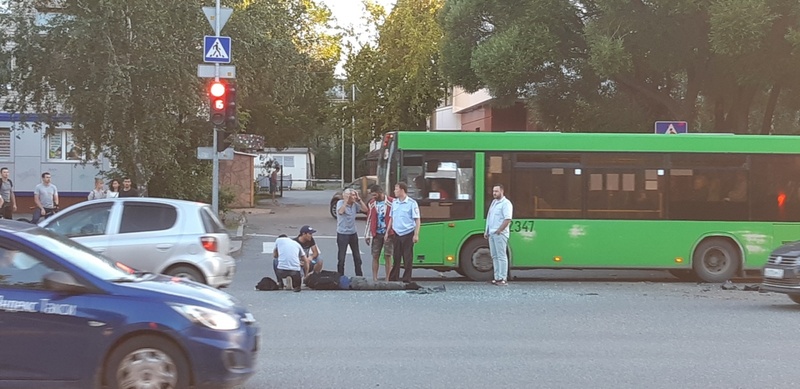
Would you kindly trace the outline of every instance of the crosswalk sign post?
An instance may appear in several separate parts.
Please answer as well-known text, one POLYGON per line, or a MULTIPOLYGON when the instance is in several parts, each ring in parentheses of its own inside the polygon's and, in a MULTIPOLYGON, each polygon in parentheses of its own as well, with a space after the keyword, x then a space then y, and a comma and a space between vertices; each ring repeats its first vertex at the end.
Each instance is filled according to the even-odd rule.
MULTIPOLYGON (((231 41, 230 37, 220 36, 220 32, 223 27, 233 12, 231 8, 221 7, 220 0, 215 0, 215 7, 201 7, 214 31, 214 36, 205 36, 203 46, 204 62, 213 64, 213 77, 215 82, 219 82, 222 64, 231 63, 231 41)), ((215 214, 219 211, 219 152, 213 152, 212 158, 212 208, 215 214)), ((214 123, 213 134, 213 140, 211 149, 215 151, 218 147, 218 133, 220 124, 214 123)), ((212 65, 200 65, 198 68, 198 76, 202 77, 206 75, 206 66, 212 66, 212 65)), ((229 77, 235 77, 235 68, 232 66, 224 66, 229 77)))
POLYGON ((688 122, 684 121, 655 121, 655 134, 680 134, 688 132, 688 122))
POLYGON ((223 36, 205 36, 203 48, 204 56, 204 62, 213 63, 231 63, 231 38, 223 36))

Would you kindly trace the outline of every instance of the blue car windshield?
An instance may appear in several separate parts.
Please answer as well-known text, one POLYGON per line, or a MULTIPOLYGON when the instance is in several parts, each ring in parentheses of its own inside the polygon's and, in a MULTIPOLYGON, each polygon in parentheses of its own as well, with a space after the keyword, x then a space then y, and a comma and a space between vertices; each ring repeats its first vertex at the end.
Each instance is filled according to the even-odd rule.
POLYGON ((135 277, 119 269, 113 262, 90 249, 70 239, 61 236, 44 229, 35 228, 18 233, 28 240, 34 242, 43 248, 57 255, 67 261, 98 278, 106 280, 115 280, 135 277))

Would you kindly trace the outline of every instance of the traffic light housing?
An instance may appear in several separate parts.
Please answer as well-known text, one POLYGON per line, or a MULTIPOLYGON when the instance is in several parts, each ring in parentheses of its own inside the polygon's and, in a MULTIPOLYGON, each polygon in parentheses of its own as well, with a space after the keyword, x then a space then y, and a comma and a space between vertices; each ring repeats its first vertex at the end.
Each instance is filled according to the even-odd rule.
POLYGON ((216 142, 216 151, 221 152, 231 146, 232 141, 227 141, 228 137, 228 133, 226 131, 219 129, 215 129, 215 136, 217 137, 216 142))
POLYGON ((214 125, 219 126, 223 125, 226 120, 227 109, 228 105, 227 101, 228 97, 228 88, 225 83, 218 81, 214 81, 209 85, 210 107, 210 120, 214 125))
POLYGON ((227 84, 226 101, 226 106, 225 127, 229 130, 235 130, 238 128, 237 109, 237 104, 236 100, 237 88, 235 82, 230 82, 232 83, 227 84))

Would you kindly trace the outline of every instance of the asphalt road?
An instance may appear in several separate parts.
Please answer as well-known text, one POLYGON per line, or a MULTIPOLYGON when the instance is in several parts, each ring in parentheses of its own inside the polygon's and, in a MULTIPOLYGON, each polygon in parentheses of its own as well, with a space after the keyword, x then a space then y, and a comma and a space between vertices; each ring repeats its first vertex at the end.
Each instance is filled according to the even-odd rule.
MULTIPOLYGON (((258 292, 252 288, 263 275, 273 276, 269 256, 263 252, 280 232, 293 236, 304 223, 316 227, 326 269, 335 270, 335 241, 323 236, 335 236, 335 222, 326 211, 331 192, 286 192, 279 206, 249 214, 235 283, 227 290, 246 304, 259 321, 263 335, 257 373, 243 388, 576 388, 768 388, 789 386, 800 382, 796 371, 794 333, 800 307, 782 295, 721 289, 717 284, 679 283, 664 272, 581 271, 523 271, 507 288, 466 281, 453 272, 443 275, 433 271, 414 272, 424 286, 445 286, 446 292, 414 295, 403 291, 348 291, 258 292)), ((352 262, 348 255, 347 274, 352 275, 352 262)), ((363 268, 369 277, 369 265, 363 268)))

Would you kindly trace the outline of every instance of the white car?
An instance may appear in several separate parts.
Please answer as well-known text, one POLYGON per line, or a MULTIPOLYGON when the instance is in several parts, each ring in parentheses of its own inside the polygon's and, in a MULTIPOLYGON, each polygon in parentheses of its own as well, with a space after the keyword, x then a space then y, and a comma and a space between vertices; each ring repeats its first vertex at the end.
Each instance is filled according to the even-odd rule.
POLYGON ((229 254, 231 245, 229 234, 207 204, 173 199, 134 197, 85 201, 71 206, 40 222, 39 226, 75 240, 113 260, 136 270, 164 274, 186 278, 215 287, 224 287, 232 282, 235 271, 235 261, 229 254))

